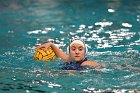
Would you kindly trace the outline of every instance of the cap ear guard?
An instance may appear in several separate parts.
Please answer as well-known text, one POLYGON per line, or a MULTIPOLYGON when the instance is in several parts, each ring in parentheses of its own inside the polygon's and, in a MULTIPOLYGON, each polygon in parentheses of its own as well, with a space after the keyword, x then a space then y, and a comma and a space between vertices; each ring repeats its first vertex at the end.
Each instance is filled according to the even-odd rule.
POLYGON ((70 47, 68 45, 67 50, 67 54, 70 54, 70 47))
POLYGON ((87 55, 88 51, 88 48, 85 44, 85 52, 87 55))

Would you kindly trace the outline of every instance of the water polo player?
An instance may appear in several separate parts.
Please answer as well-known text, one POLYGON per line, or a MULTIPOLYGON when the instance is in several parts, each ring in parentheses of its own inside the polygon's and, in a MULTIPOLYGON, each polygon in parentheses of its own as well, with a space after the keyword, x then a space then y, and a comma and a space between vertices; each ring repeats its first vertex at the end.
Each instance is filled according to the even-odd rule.
POLYGON ((87 48, 84 42, 83 41, 78 39, 79 40, 73 40, 68 47, 67 50, 69 54, 67 54, 60 49, 54 44, 51 42, 46 43, 36 47, 36 50, 43 47, 48 48, 48 47, 52 47, 53 51, 55 52, 56 56, 64 60, 65 62, 63 65, 62 69, 69 70, 79 70, 83 69, 84 66, 90 66, 100 68, 101 66, 101 65, 95 62, 91 61, 88 60, 85 56, 87 52, 87 48))

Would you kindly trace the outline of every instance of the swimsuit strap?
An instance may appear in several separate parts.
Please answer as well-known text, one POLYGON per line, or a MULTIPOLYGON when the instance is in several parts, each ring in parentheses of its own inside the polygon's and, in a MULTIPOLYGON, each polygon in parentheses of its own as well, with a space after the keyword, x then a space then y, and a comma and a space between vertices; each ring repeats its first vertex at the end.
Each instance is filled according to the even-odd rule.
POLYGON ((88 60, 87 59, 86 57, 85 59, 79 62, 75 62, 69 61, 71 62, 66 62, 63 64, 61 69, 66 70, 82 70, 83 68, 83 66, 81 66, 82 63, 88 60))
POLYGON ((81 63, 81 64, 89 59, 85 58, 84 60, 78 62, 80 63, 81 63))

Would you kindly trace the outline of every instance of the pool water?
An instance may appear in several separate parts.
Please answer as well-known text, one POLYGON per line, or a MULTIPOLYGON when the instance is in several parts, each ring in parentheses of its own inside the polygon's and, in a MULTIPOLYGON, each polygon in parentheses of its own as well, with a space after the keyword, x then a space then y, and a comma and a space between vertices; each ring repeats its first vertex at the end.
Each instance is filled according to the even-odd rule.
POLYGON ((140 25, 140 0, 132 0, 87 0, 89 1, 81 0, 26 0, 22 1, 18 0, 4 0, 0 2, 0 72, 0 93, 140 93, 140 72, 135 70, 128 70, 118 69, 114 67, 117 65, 130 65, 136 67, 140 67, 140 25), (87 45, 89 50, 87 55, 86 55, 89 60, 93 60, 101 64, 105 64, 105 68, 98 69, 90 68, 80 71, 71 71, 59 70, 59 65, 63 63, 62 59, 56 58, 52 61, 42 62, 33 60, 34 48, 38 45, 51 41, 58 45, 62 49, 66 52, 66 49, 72 37, 83 39, 87 45))

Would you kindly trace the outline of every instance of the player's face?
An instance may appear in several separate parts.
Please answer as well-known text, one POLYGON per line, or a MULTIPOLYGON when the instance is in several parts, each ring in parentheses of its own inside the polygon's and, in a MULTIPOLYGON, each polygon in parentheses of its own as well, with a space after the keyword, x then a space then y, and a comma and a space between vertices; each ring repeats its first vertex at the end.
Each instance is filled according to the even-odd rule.
POLYGON ((72 60, 77 61, 82 61, 84 59, 85 55, 85 49, 82 45, 75 43, 72 45, 71 44, 70 51, 70 56, 72 60))

